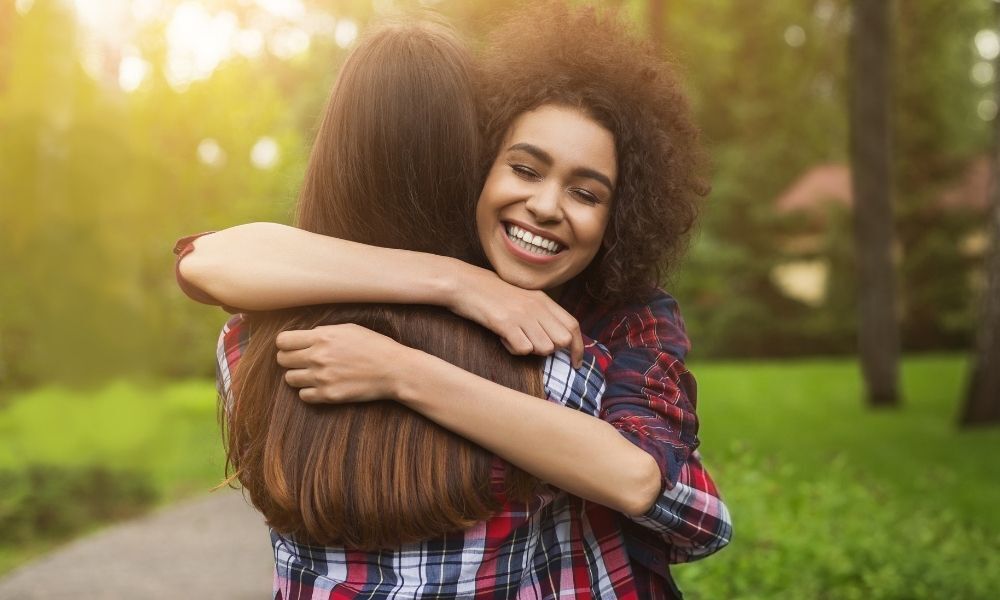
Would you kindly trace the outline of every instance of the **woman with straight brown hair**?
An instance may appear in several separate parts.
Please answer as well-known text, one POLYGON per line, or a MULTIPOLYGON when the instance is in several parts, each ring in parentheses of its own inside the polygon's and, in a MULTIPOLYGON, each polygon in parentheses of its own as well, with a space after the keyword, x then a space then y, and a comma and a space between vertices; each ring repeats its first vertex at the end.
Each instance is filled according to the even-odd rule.
MULTIPOLYGON (((251 314, 241 318, 252 334, 233 381, 233 402, 228 415, 227 459, 234 473, 274 530, 324 545, 340 544, 363 550, 379 550, 465 528, 490 516, 498 507, 489 484, 493 455, 393 401, 329 406, 307 406, 283 380, 285 370, 274 361, 275 338, 280 331, 349 322, 360 324, 536 397, 544 398, 537 360, 511 357, 489 331, 439 308, 392 305, 351 305, 337 304, 251 314)), ((470 91, 471 57, 444 26, 427 23, 420 25, 383 25, 359 44, 342 68, 317 134, 297 208, 297 225, 303 230, 385 248, 436 253, 467 260, 476 244, 466 211, 474 205, 478 143, 475 110, 470 91), (377 202, 357 202, 356 198, 378 198, 377 202)), ((528 500, 537 480, 508 465, 507 485, 510 498, 528 500)))

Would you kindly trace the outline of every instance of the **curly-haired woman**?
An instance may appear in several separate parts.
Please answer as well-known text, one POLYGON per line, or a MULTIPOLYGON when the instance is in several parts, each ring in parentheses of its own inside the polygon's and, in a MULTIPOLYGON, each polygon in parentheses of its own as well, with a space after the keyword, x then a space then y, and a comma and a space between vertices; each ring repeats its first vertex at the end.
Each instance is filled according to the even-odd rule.
MULTIPOLYGON (((430 254, 371 247, 272 224, 250 224, 197 239, 178 266, 182 284, 196 297, 254 310, 335 302, 385 302, 441 305, 496 332, 513 353, 547 355, 566 347, 578 364, 584 350, 580 330, 606 345, 612 356, 598 419, 526 396, 358 326, 337 325, 280 334, 278 360, 287 370, 286 379, 307 402, 339 403, 390 397, 558 488, 590 502, 591 522, 616 521, 631 559, 630 576, 640 597, 667 597, 673 588, 667 565, 711 554, 730 541, 729 515, 699 461, 694 379, 682 363, 689 346, 675 301, 655 285, 682 252, 695 217, 697 196, 703 192, 697 137, 681 90, 668 65, 615 21, 588 9, 569 9, 557 4, 524 10, 495 32, 482 63, 483 122, 490 165, 476 209, 476 226, 490 270, 430 254)), ((568 594, 579 581, 556 586, 568 594)))

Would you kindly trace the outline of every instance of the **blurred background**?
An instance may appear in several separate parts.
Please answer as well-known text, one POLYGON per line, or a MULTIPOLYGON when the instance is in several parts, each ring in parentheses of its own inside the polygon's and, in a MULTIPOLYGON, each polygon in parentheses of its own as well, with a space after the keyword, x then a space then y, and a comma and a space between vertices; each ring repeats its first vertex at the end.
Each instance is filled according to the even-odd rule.
MULTIPOLYGON (((989 374, 999 371, 997 309, 1000 281, 988 259, 993 233, 991 182, 996 153, 998 18, 993 0, 795 1, 750 3, 733 0, 625 0, 611 2, 680 67, 713 161, 712 189, 686 263, 665 284, 680 302, 693 344, 690 364, 699 381, 702 453, 734 515, 733 544, 714 558, 675 569, 682 587, 693 598, 988 598, 1000 587, 1000 389, 989 374)), ((428 8, 444 13, 477 45, 504 4, 485 0, 0 0, 0 532, 0 575, 93 528, 211 488, 223 475, 213 387, 215 338, 226 314, 188 301, 174 285, 172 243, 183 235, 258 220, 289 222, 319 112, 340 65, 365 24, 397 9, 428 8)))

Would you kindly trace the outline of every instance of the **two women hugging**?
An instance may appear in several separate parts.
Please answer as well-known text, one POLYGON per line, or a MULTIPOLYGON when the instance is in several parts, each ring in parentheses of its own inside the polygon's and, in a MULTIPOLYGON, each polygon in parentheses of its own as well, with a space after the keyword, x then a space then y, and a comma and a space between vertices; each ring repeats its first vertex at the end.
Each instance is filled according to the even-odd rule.
POLYGON ((438 21, 384 23, 370 28, 342 66, 322 117, 297 205, 296 227, 260 222, 180 240, 177 279, 191 297, 238 311, 219 336, 218 373, 228 467, 269 523, 276 564, 274 598, 344 598, 485 597, 679 598, 668 565, 708 556, 726 545, 732 535, 729 514, 698 455, 695 380, 683 364, 689 345, 677 305, 657 284, 683 253, 705 187, 697 131, 672 67, 619 21, 594 9, 550 3, 524 9, 495 29, 477 58, 450 28, 438 21))

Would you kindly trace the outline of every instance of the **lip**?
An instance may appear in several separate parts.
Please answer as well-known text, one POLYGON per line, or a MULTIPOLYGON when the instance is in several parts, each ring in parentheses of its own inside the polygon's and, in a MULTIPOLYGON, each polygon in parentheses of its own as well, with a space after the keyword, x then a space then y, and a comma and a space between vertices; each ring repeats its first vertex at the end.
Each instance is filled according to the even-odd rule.
MULTIPOLYGON (((535 254, 523 249, 517 245, 513 243, 507 234, 505 223, 501 222, 499 225, 499 233, 503 240, 508 251, 517 258, 521 260, 532 264, 543 265, 551 263, 560 257, 565 250, 565 244, 559 243, 563 245, 564 249, 553 255, 543 255, 535 254)), ((519 227, 523 227, 519 223, 511 222, 519 227)))

